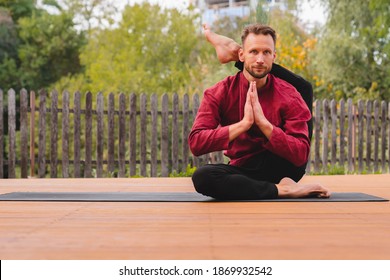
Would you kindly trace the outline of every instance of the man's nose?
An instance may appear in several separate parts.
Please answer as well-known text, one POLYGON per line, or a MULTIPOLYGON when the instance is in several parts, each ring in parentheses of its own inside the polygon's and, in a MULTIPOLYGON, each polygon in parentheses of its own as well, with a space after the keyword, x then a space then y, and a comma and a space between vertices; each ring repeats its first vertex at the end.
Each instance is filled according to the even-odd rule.
POLYGON ((258 54, 256 58, 256 62, 260 64, 264 63, 264 56, 262 54, 258 54))

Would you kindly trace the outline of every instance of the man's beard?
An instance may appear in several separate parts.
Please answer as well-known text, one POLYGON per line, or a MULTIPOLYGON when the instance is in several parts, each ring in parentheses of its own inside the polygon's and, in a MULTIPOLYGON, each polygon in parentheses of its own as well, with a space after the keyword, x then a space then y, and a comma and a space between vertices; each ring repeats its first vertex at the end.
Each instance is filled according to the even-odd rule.
POLYGON ((261 79, 267 76, 267 74, 271 71, 265 68, 262 69, 266 70, 262 73, 255 73, 254 70, 253 72, 249 66, 244 64, 245 70, 253 77, 257 79, 261 79))

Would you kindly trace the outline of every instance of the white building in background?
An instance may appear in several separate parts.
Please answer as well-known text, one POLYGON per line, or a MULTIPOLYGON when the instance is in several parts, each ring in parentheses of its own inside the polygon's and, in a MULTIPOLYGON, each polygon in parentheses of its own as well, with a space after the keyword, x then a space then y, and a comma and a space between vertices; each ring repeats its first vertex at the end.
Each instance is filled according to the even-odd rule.
MULTIPOLYGON (((202 17, 202 21, 211 24, 216 20, 220 18, 227 17, 233 18, 238 17, 244 17, 249 15, 251 10, 256 10, 257 5, 260 0, 190 0, 190 3, 196 7, 201 11, 202 17)), ((283 10, 287 10, 286 0, 265 0, 265 5, 264 9, 269 10, 276 8, 283 10)))

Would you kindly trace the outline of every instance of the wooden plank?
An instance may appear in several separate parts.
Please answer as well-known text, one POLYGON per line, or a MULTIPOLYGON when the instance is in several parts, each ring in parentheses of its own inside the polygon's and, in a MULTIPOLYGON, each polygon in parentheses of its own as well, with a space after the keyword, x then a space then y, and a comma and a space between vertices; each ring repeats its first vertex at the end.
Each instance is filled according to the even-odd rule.
POLYGON ((314 171, 319 173, 320 169, 320 160, 321 162, 320 155, 320 149, 321 121, 321 102, 317 99, 314 103, 315 111, 315 115, 313 119, 315 145, 314 146, 314 171))
POLYGON ((136 121, 137 107, 136 96, 133 92, 130 96, 130 126, 129 131, 130 129, 130 148, 129 146, 130 154, 130 176, 135 176, 136 174, 136 159, 137 143, 136 139, 137 131, 137 119, 136 121))
POLYGON ((189 163, 189 152, 188 137, 190 130, 191 127, 189 121, 189 96, 188 94, 184 94, 183 98, 183 102, 182 107, 183 105, 182 128, 182 171, 185 172, 187 167, 189 163))
POLYGON ((370 100, 366 101, 366 165, 367 171, 370 171, 371 169, 371 148, 372 130, 371 126, 372 128, 371 122, 372 124, 372 102, 373 101, 370 100))
POLYGON ((39 129, 38 156, 38 177, 43 178, 45 177, 46 171, 46 92, 43 88, 39 93, 40 102, 39 107, 39 129))
POLYGON ((147 158, 147 99, 146 94, 142 94, 141 96, 140 109, 140 160, 140 175, 145 177, 146 176, 147 176, 146 170, 147 158))
POLYGON ((80 164, 81 156, 81 146, 80 142, 81 138, 81 95, 79 91, 76 91, 74 95, 74 177, 78 178, 81 177, 81 168, 80 164))
POLYGON ((103 177, 103 164, 104 142, 104 100, 103 93, 99 92, 97 96, 97 109, 96 128, 97 126, 96 133, 97 131, 96 140, 96 177, 100 178, 103 177))
POLYGON ((62 177, 64 178, 68 178, 70 177, 69 168, 69 149, 70 119, 70 101, 69 97, 70 97, 68 90, 63 92, 62 105, 62 177))
POLYGON ((126 100, 125 96, 122 92, 119 96, 119 152, 118 150, 119 158, 119 168, 118 177, 125 177, 126 175, 126 162, 125 164, 126 158, 126 100))
POLYGON ((112 174, 114 172, 115 168, 115 97, 113 93, 111 92, 108 96, 108 104, 107 113, 108 123, 107 132, 108 130, 107 137, 108 137, 107 144, 107 150, 108 148, 107 157, 107 170, 108 174, 112 174))
POLYGON ((28 95, 26 90, 22 89, 20 93, 20 158, 21 178, 27 178, 28 176, 28 121, 28 95))
POLYGON ((30 177, 33 178, 35 174, 35 107, 36 109, 35 102, 35 92, 31 90, 30 95, 30 144, 30 177))
POLYGON ((166 178, 169 174, 169 151, 168 153, 169 147, 169 128, 168 124, 169 118, 168 99, 168 95, 164 94, 162 97, 161 130, 161 176, 166 178))
POLYGON ((85 118, 85 157, 84 174, 84 178, 88 178, 92 177, 92 124, 92 94, 91 92, 87 92, 86 97, 85 118))
POLYGON ((8 178, 15 178, 16 176, 15 168, 16 156, 16 101, 15 92, 12 88, 8 92, 8 137, 9 141, 8 148, 8 178))
POLYGON ((179 99, 177 94, 176 92, 173 96, 172 107, 172 128, 171 143, 171 147, 172 155, 171 153, 172 165, 172 171, 174 171, 178 172, 179 170, 179 157, 178 159, 179 153, 179 138, 178 119, 179 103, 179 99))
POLYGON ((56 178, 57 176, 58 153, 58 92, 54 89, 51 94, 51 100, 50 123, 50 131, 49 129, 50 135, 50 177, 52 178, 56 178))
POLYGON ((379 110, 379 104, 378 100, 375 100, 374 103, 374 173, 377 173, 379 169, 379 141, 380 133, 379 129, 380 129, 379 110))
POLYGON ((0 178, 4 178, 3 167, 4 169, 4 156, 3 158, 4 152, 4 120, 3 116, 4 112, 3 107, 4 109, 3 92, 3 91, 0 87, 0 156, 0 178))
POLYGON ((340 145, 339 143, 340 149, 340 166, 344 167, 345 163, 345 158, 346 160, 345 153, 345 147, 346 143, 345 138, 345 116, 346 118, 345 109, 345 103, 344 99, 341 99, 339 103, 340 109, 340 118, 339 116, 340 123, 339 128, 340 126, 340 145))
POLYGON ((107 155, 108 159, 108 163, 107 170, 110 175, 114 173, 115 167, 115 115, 115 98, 113 93, 110 93, 108 98, 108 113, 107 111, 108 117, 108 153, 107 155))
POLYGON ((364 104, 362 100, 359 100, 358 103, 358 139, 357 143, 358 147, 358 172, 361 173, 363 172, 363 158, 364 158, 363 154, 364 146, 363 148, 364 142, 364 104))
POLYGON ((158 95, 154 94, 151 97, 151 137, 150 141, 151 145, 150 151, 151 157, 151 161, 150 176, 153 177, 157 177, 158 173, 158 168, 157 155, 158 149, 157 145, 158 145, 157 141, 158 137, 158 128, 157 130, 158 124, 158 101, 157 96, 158 95))
POLYGON ((328 148, 329 130, 328 126, 329 126, 328 122, 329 118, 329 104, 327 99, 323 100, 323 118, 322 137, 322 169, 325 174, 328 170, 328 148))
POLYGON ((386 151, 387 135, 386 133, 388 120, 387 119, 387 103, 384 101, 382 101, 381 104, 381 172, 384 173, 386 172, 386 151))
POLYGON ((331 165, 334 166, 337 164, 337 113, 336 102, 333 98, 330 103, 331 117, 331 165))
POLYGON ((353 99, 348 99, 348 172, 352 172, 354 171, 354 167, 355 147, 355 143, 354 139, 355 133, 355 127, 354 108, 352 100, 353 99))

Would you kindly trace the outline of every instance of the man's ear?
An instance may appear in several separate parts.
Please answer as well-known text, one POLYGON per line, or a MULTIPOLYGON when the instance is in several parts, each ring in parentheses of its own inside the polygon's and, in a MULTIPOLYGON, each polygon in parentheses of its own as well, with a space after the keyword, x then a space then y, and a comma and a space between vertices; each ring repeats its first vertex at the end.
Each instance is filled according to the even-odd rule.
POLYGON ((242 62, 244 62, 244 52, 242 48, 240 48, 238 52, 239 60, 242 62))

